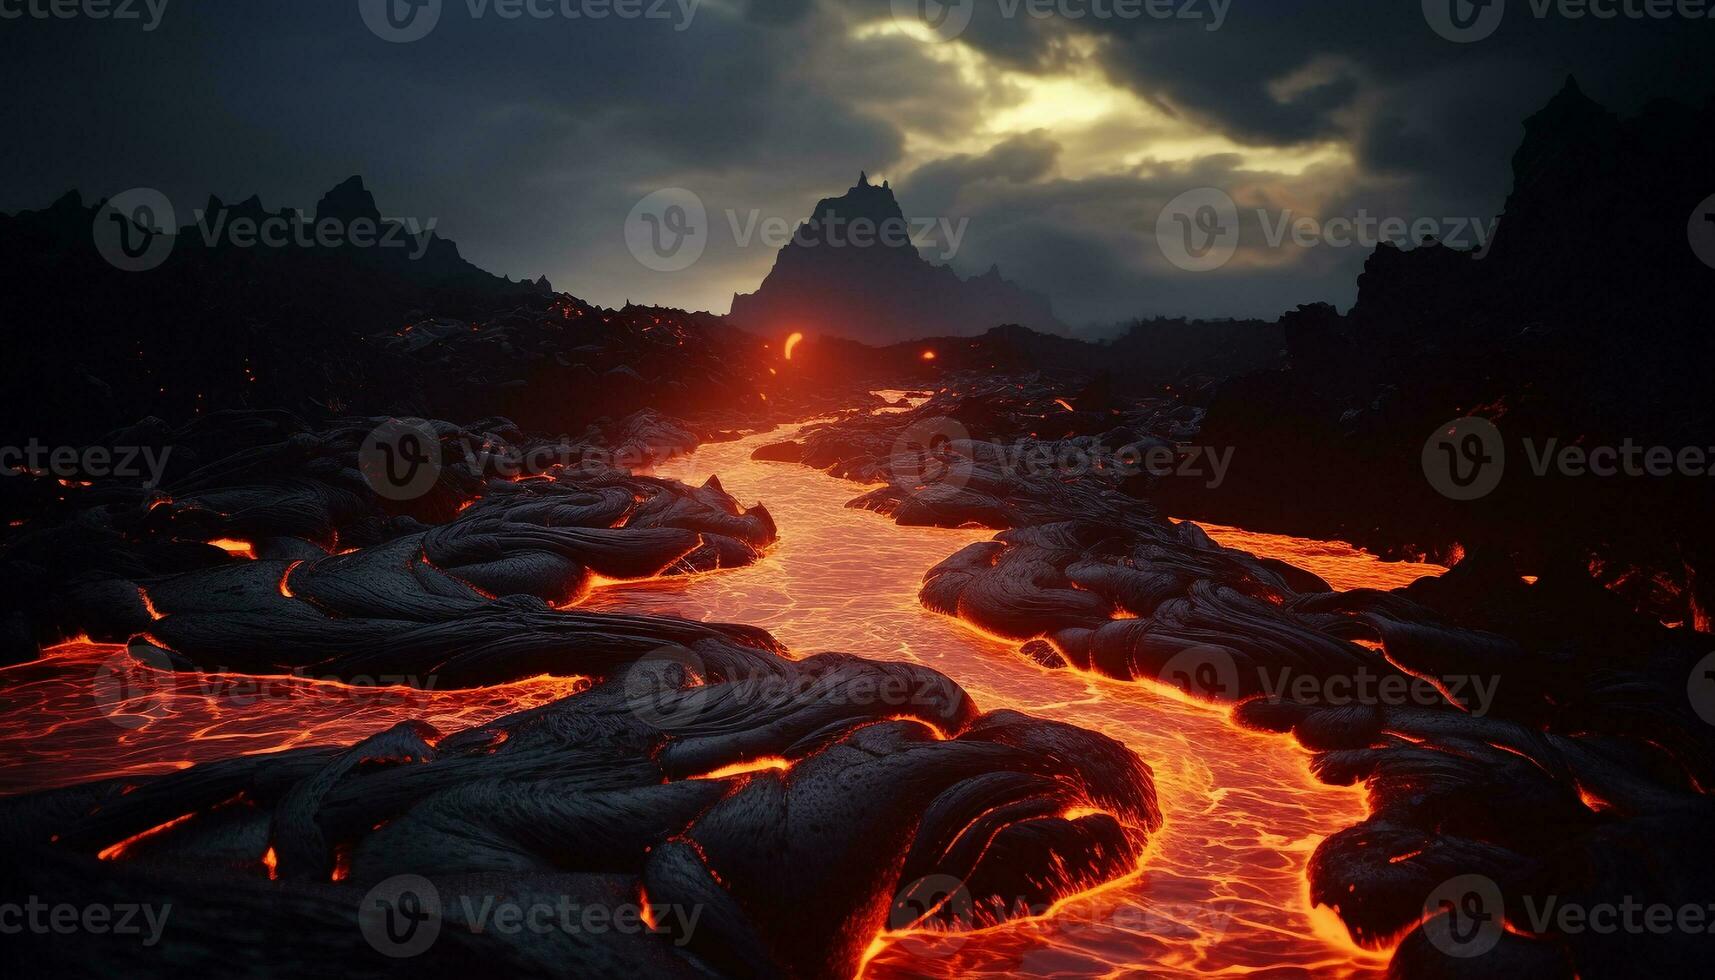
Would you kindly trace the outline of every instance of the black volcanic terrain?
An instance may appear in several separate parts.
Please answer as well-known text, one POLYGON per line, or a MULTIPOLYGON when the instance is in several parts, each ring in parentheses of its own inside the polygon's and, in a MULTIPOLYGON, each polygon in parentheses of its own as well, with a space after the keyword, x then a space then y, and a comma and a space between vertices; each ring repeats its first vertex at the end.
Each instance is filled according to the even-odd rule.
MULTIPOLYGON (((1685 221, 1709 191, 1715 109, 1660 105, 1620 119, 1569 85, 1526 124, 1499 233, 1485 258, 1430 242, 1371 255, 1352 311, 1306 305, 1273 322, 1142 320, 1103 344, 1065 338, 1046 303, 991 274, 964 280, 906 243, 843 247, 834 229, 906 220, 889 186, 866 181, 820 204, 764 282, 723 317, 641 305, 612 309, 477 269, 432 235, 420 250, 204 242, 189 224, 159 269, 121 272, 91 242, 104 211, 73 192, 44 209, 0 218, 0 258, 11 276, 0 314, 29 353, 6 367, 5 437, 145 452, 162 465, 150 478, 19 466, 0 480, 0 680, 11 728, 60 756, 0 800, 0 892, 88 906, 141 901, 174 909, 165 946, 34 933, 19 939, 36 972, 85 975, 601 975, 849 978, 862 972, 886 934, 1033 919, 1018 935, 1041 937, 1061 900, 1113 884, 1150 887, 1156 849, 1178 820, 1227 822, 1249 794, 1211 786, 1212 816, 1177 804, 1208 745, 1177 742, 1186 759, 1145 759, 1125 725, 1085 711, 1141 695, 1204 713, 1248 751, 1289 754, 1300 782, 1363 787, 1352 816, 1309 837, 1264 818, 1224 830, 1268 849, 1267 873, 1313 903, 1394 978, 1684 976, 1709 957, 1704 933, 1610 935, 1531 920, 1524 902, 1704 904, 1715 894, 1715 693, 1710 611, 1715 602, 1714 480, 1534 477, 1522 441, 1697 446, 1715 442, 1709 309, 1715 274, 1685 248, 1685 221), (796 649, 760 626, 698 614, 693 586, 785 567, 780 546, 810 529, 771 500, 742 500, 716 475, 664 476, 663 466, 744 434, 743 461, 835 485, 834 515, 963 534, 920 564, 844 544, 816 557, 855 606, 884 572, 909 576, 892 620, 973 626, 984 659, 1035 686, 1074 677, 1075 697, 1009 702, 926 653, 853 629, 831 648, 796 649), (480 721, 422 713, 336 737, 286 699, 222 700, 208 691, 245 679, 303 679, 339 700, 364 685, 435 692, 476 710, 507 685, 564 684, 540 704, 487 704, 480 721), (1392 556, 1429 554, 1453 567, 1400 587, 1337 587, 1305 567, 1223 546, 1192 519, 1357 543, 1392 556), (1424 477, 1424 443, 1450 418, 1484 418, 1508 438, 1509 476, 1490 497, 1454 502, 1424 477), (484 932, 464 911, 493 897, 674 911, 632 933, 484 932), (1506 896, 1487 912, 1494 952, 1474 968, 1448 951, 1438 887, 1477 875, 1506 896), (432 955, 401 960, 373 930, 377 895, 402 903, 400 880, 443 901, 432 955), (194 678, 173 696, 214 700, 222 717, 144 760, 151 735, 180 722, 159 678, 194 678), (117 768, 89 770, 58 716, 90 711, 93 690, 117 768), (257 752, 220 727, 270 709, 288 739, 257 752), (667 610, 595 605, 592 593, 621 583, 688 601, 667 610), (1331 696, 1368 680, 1416 692, 1411 703, 1331 696), (94 682, 67 680, 72 662, 96 664, 94 682), (1128 469, 1124 451, 1166 465, 1128 469)), ((356 177, 322 198, 316 216, 386 223, 356 177)), ((749 609, 789 613, 799 599, 792 580, 755 589, 749 609)), ((1288 939, 1341 967, 1350 951, 1304 929, 1288 939)), ((1204 926, 1177 905, 1144 943, 1204 926)), ((198 217, 277 218, 254 198, 198 217)))

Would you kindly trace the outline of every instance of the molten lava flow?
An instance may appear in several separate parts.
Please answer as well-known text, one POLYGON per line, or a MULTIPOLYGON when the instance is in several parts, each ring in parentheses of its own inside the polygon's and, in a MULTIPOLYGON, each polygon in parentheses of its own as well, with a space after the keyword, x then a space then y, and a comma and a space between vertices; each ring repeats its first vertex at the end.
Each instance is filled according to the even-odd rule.
POLYGON ((170 772, 201 762, 306 746, 350 744, 403 720, 426 720, 444 732, 479 725, 503 715, 553 701, 588 686, 586 678, 543 676, 484 689, 435 691, 397 685, 355 685, 296 676, 177 672, 133 657, 124 646, 76 641, 44 650, 41 659, 0 669, 0 755, 9 761, 0 774, 0 794, 45 788, 93 779, 170 772))
POLYGON ((720 779, 766 771, 784 771, 790 769, 792 762, 782 757, 773 756, 742 761, 727 765, 711 771, 694 775, 687 778, 705 780, 720 779))
MULTIPOLYGON (((1240 729, 1222 711, 1138 685, 1035 666, 1010 644, 923 609, 916 595, 924 571, 966 544, 990 538, 990 531, 900 527, 873 513, 843 506, 859 488, 802 466, 751 461, 752 450, 783 437, 776 432, 708 446, 663 467, 660 474, 698 485, 715 473, 735 496, 765 501, 782 531, 780 542, 758 564, 714 573, 600 585, 585 600, 585 608, 665 613, 763 626, 802 654, 832 649, 924 664, 953 677, 986 711, 1006 707, 1095 729, 1126 743, 1153 767, 1166 825, 1152 839, 1137 872, 1064 899, 1037 914, 965 933, 906 930, 877 937, 866 960, 867 977, 956 976, 977 972, 1031 975, 1240 974, 1269 970, 1347 976, 1376 974, 1386 958, 1357 949, 1332 911, 1308 908, 1305 866, 1319 840, 1365 816, 1361 789, 1324 786, 1309 776, 1308 754, 1289 739, 1240 729)), ((136 661, 120 646, 78 640, 44 651, 41 659, 0 670, 0 793, 174 770, 203 761, 318 744, 349 744, 404 719, 423 719, 448 732, 561 698, 585 686, 584 679, 541 677, 479 690, 426 691, 405 687, 362 687, 305 678, 179 673, 136 661)), ((1293 561, 1340 587, 1389 587, 1440 568, 1384 563, 1346 546, 1210 527, 1221 543, 1293 561)), ((700 775, 704 778, 754 778, 786 767, 785 759, 760 758, 700 775)), ((290 567, 278 587, 292 595, 290 567)))
MULTIPOLYGON (((1139 872, 1056 903, 1047 913, 961 934, 908 929, 878 938, 867 960, 866 977, 943 976, 1004 972, 1028 975, 1237 974, 1266 969, 1345 976, 1378 974, 1387 957, 1358 949, 1332 911, 1308 908, 1305 864, 1320 839, 1365 817, 1362 790, 1321 785, 1308 772, 1308 754, 1289 739, 1240 729, 1221 710, 1098 676, 1037 668, 1010 644, 923 609, 916 596, 924 571, 966 544, 990 538, 992 531, 900 527, 873 513, 843 506, 861 488, 797 465, 752 461, 752 450, 785 437, 778 431, 730 443, 711 444, 661 467, 658 474, 696 484, 717 472, 725 488, 743 500, 764 500, 782 530, 779 542, 759 564, 709 575, 612 585, 591 593, 587 608, 670 614, 763 626, 802 655, 835 649, 932 666, 961 683, 983 709, 1011 708, 1101 731, 1126 743, 1153 767, 1167 824, 1153 839, 1139 872)), ((1348 546, 1253 535, 1248 545, 1309 565, 1341 588, 1436 573, 1436 566, 1386 565, 1348 546)), ((1244 533, 1216 527, 1216 536, 1244 533)), ((891 401, 904 392, 878 392, 891 401)))
POLYGON ((1447 567, 1431 563, 1381 560, 1374 555, 1341 541, 1319 541, 1251 531, 1197 521, 1198 525, 1220 545, 1248 552, 1259 557, 1275 558, 1316 574, 1334 588, 1342 591, 1360 588, 1388 590, 1405 586, 1420 578, 1446 573, 1447 567))
POLYGON ((241 539, 220 538, 207 542, 212 546, 217 547, 235 556, 254 560, 257 556, 252 543, 241 539))

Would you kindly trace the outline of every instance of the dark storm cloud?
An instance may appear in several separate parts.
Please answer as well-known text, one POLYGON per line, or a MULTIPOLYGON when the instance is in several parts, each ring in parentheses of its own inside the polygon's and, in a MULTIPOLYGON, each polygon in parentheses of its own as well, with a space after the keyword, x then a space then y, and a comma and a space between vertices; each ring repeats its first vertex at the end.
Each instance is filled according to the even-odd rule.
MULTIPOLYGON (((1142 166, 1127 174, 1084 179, 1052 179, 1015 183, 1000 162, 1023 157, 1016 145, 1010 152, 934 168, 921 192, 915 176, 900 187, 902 203, 910 213, 946 213, 969 221, 970 233, 953 266, 964 274, 980 273, 997 263, 1007 278, 1055 298, 1057 314, 1074 327, 1106 327, 1139 316, 1168 315, 1258 317, 1269 319, 1304 302, 1330 301, 1349 306, 1368 248, 1270 242, 1268 224, 1306 215, 1297 197, 1321 191, 1340 178, 1312 171, 1281 183, 1278 175, 1244 170, 1235 155, 1214 155, 1191 163, 1142 166), (1158 214, 1179 193, 1201 187, 1222 187, 1238 199, 1241 234, 1239 254, 1223 269, 1193 275, 1170 265, 1154 241, 1158 214)), ((1409 194, 1383 187, 1349 187, 1327 198, 1321 213, 1334 216, 1444 217, 1438 213, 1413 210, 1409 194)), ((1040 139, 1018 141, 1043 154, 1040 139)))
MULTIPOLYGON (((1245 144, 1278 145, 1332 138, 1346 138, 1362 149, 1366 166, 1446 177, 1466 160, 1477 159, 1488 174, 1492 159, 1508 154, 1523 116, 1542 104, 1569 73, 1577 73, 1588 92, 1620 109, 1633 110, 1651 98, 1679 96, 1700 99, 1712 89, 1706 58, 1715 40, 1715 20, 1535 17, 1534 0, 1502 0, 1507 15, 1493 35, 1470 44, 1453 43, 1430 28, 1418 0, 1319 0, 1313 3, 1235 0, 1220 31, 1196 31, 1176 22, 1145 19, 1080 20, 1076 27, 1111 40, 1103 60, 1114 77, 1152 100, 1190 116, 1245 144), (1317 81, 1291 93, 1280 92, 1279 83, 1306 69, 1317 81)), ((1482 177, 1474 171, 1457 174, 1470 191, 1482 177)))
POLYGON ((950 214, 955 210, 961 190, 976 182, 996 180, 1024 183, 1036 181, 1048 175, 1062 148, 1041 131, 1002 140, 982 155, 956 155, 939 160, 919 168, 911 174, 908 182, 914 206, 925 214, 950 214))
MULTIPOLYGON (((1324 216, 1374 215, 1453 222, 1496 215, 1510 184, 1509 162, 1526 116, 1541 107, 1573 72, 1591 96, 1621 112, 1634 112, 1655 97, 1699 102, 1712 90, 1705 57, 1715 41, 1715 21, 1537 17, 1527 0, 1515 0, 1495 35, 1473 44, 1456 44, 1432 31, 1417 0, 1235 1, 1220 31, 1204 30, 1198 23, 1148 18, 1025 21, 1037 44, 1022 43, 1016 24, 994 27, 996 0, 976 0, 975 16, 963 39, 1010 63, 1044 63, 1051 39, 1078 32, 1102 39, 1099 58, 1113 79, 1165 111, 1247 146, 1265 148, 1338 142, 1351 148, 1355 172, 1290 176, 1225 172, 1214 158, 1195 168, 1143 169, 1127 178, 1053 181, 1026 189, 995 181, 976 155, 929 164, 902 184, 940 207, 971 217, 970 245, 955 265, 974 272, 997 260, 1008 274, 1052 295, 1062 316, 1072 322, 1121 319, 1136 313, 1196 313, 1271 316, 1298 303, 1322 299, 1349 306, 1367 248, 1261 251, 1262 265, 1241 263, 1201 277, 1163 266, 1148 247, 1154 229, 1143 227, 1175 193, 1204 185, 1265 191, 1250 204, 1271 206, 1273 219, 1315 191, 1324 216), (1134 249, 1115 247, 1113 224, 1120 215, 1130 215, 1134 249)), ((1258 222, 1251 208, 1241 207, 1247 247, 1257 246, 1258 222)))
POLYGON ((1287 264, 1270 255, 1198 277, 1167 266, 1153 244, 1160 205, 1199 181, 1287 204, 1408 214, 1493 214, 1504 196, 1521 121, 1575 71, 1592 97, 1625 112, 1658 95, 1706 96, 1712 22, 1537 19, 1517 0, 1494 37, 1461 46, 1434 34, 1415 0, 1233 0, 1218 31, 1203 20, 1003 17, 1001 0, 979 0, 960 42, 1010 72, 1052 75, 1077 57, 1095 57, 1111 79, 1184 124, 1262 151, 1336 144, 1348 149, 1352 166, 1341 172, 1266 173, 1215 155, 1171 165, 1150 162, 1148 128, 1112 137, 1137 140, 1144 163, 1091 176, 1074 141, 1039 132, 986 132, 969 79, 910 36, 852 32, 892 23, 892 0, 704 0, 688 25, 659 20, 473 17, 466 0, 445 0, 436 29, 415 43, 389 44, 366 29, 354 0, 170 0, 153 31, 111 21, 0 19, 0 210, 40 207, 71 186, 93 198, 138 185, 158 187, 186 212, 212 192, 230 200, 261 192, 266 205, 310 207, 326 187, 361 172, 389 214, 432 218, 477 263, 514 276, 548 274, 558 286, 607 304, 633 299, 723 310, 731 291, 751 289, 773 261, 770 251, 713 236, 704 259, 684 273, 651 273, 627 255, 619 230, 634 202, 657 187, 691 187, 723 226, 727 210, 800 219, 817 198, 841 192, 862 168, 894 177, 907 213, 972 218, 956 267, 973 273, 998 260, 1005 274, 1047 293, 1068 322, 1185 312, 1270 314, 1312 298, 1349 302, 1361 251, 1319 252, 1287 264), (924 156, 921 137, 950 148, 924 156))

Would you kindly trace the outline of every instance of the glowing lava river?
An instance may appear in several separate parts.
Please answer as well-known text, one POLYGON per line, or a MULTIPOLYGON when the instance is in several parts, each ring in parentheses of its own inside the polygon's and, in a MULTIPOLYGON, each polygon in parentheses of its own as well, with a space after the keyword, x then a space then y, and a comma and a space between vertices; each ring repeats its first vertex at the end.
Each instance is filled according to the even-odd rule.
MULTIPOLYGON (((1359 950, 1330 911, 1307 907, 1306 861, 1321 839, 1364 818, 1362 789, 1318 784, 1293 740, 1241 730, 1222 710, 1191 702, 1174 691, 1037 666, 1008 643, 921 608, 916 597, 925 570, 990 531, 900 527, 878 514, 844 507, 862 488, 801 465, 752 461, 754 448, 792 435, 778 430, 703 448, 656 471, 694 485, 713 475, 740 501, 766 503, 781 536, 764 560, 748 567, 690 576, 600 586, 584 602, 591 610, 640 612, 761 626, 801 655, 828 650, 919 663, 943 672, 965 688, 983 711, 1007 707, 1103 732, 1127 744, 1153 768, 1165 821, 1135 874, 1061 902, 1045 914, 970 933, 888 933, 871 950, 866 977, 998 974, 1037 976, 1290 974, 1379 975, 1388 952, 1359 950)), ((223 674, 180 675, 127 664, 122 646, 66 643, 36 661, 0 670, 0 752, 9 760, 0 793, 120 774, 168 771, 206 760, 324 742, 349 742, 404 718, 423 718, 448 727, 469 725, 567 695, 585 683, 579 678, 541 678, 475 691, 420 691, 398 686, 364 688, 296 678, 259 679, 223 674)), ((1210 528, 1216 539, 1311 568, 1337 588, 1395 587, 1440 567, 1383 562, 1344 546, 1210 528)))
MULTIPOLYGON (((1252 733, 1228 723, 1226 711, 1192 703, 1175 692, 1035 665, 1015 648, 918 605, 922 573, 951 553, 994 532, 898 526, 880 515, 843 506, 861 487, 799 465, 751 461, 754 448, 792 436, 775 432, 703 448, 660 469, 659 474, 697 485, 714 473, 735 498, 764 501, 782 531, 769 558, 753 566, 707 575, 604 587, 589 600, 591 608, 648 612, 761 625, 800 654, 831 650, 920 663, 949 675, 985 710, 1007 707, 1097 730, 1127 744, 1153 767, 1165 820, 1138 874, 1060 903, 1050 914, 970 933, 890 935, 867 967, 866 977, 938 975, 1115 976, 1138 972, 1191 975, 1240 974, 1270 969, 1347 976, 1379 972, 1388 956, 1356 948, 1331 912, 1307 908, 1305 864, 1321 838, 1364 818, 1362 789, 1321 785, 1308 772, 1305 753, 1288 738, 1252 733)), ((1345 545, 1249 534, 1244 543, 1315 570, 1337 588, 1394 587, 1441 568, 1385 563, 1345 545)), ((1211 528, 1218 540, 1236 537, 1211 528)))

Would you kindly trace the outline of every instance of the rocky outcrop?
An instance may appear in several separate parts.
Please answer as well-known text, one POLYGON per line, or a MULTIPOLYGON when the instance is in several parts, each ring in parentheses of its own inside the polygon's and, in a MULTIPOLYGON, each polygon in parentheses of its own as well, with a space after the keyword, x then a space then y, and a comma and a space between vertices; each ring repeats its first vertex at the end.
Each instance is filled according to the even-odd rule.
POLYGON ((1706 456, 1715 419, 1705 388, 1715 346, 1705 322, 1715 270, 1701 262, 1686 237, 1688 222, 1710 192, 1707 161, 1715 150, 1715 102, 1696 110, 1661 102, 1623 119, 1594 103, 1571 81, 1527 122, 1513 162, 1513 186, 1488 252, 1467 252, 1432 243, 1407 250, 1383 243, 1366 263, 1356 304, 1346 317, 1313 306, 1286 317, 1290 362, 1281 369, 1228 378, 1211 394, 1199 442, 1234 447, 1232 477, 1216 493, 1186 482, 1166 487, 1156 501, 1173 513, 1284 533, 1350 540, 1382 553, 1446 556, 1492 549, 1528 574, 1590 574, 1663 620, 1709 629, 1715 546, 1704 516, 1715 501, 1715 485, 1702 465, 1655 475, 1598 476, 1539 461, 1545 452, 1634 446, 1706 456), (1439 428, 1464 415, 1492 422, 1505 446, 1504 474, 1493 491, 1476 500, 1449 500, 1425 478, 1424 445, 1439 428))
POLYGON ((1007 711, 983 714, 954 682, 930 669, 831 652, 793 659, 762 629, 679 619, 583 611, 577 606, 594 582, 719 571, 756 560, 777 534, 765 507, 741 508, 713 478, 699 488, 631 473, 696 441, 668 419, 635 415, 572 443, 529 439, 503 418, 464 427, 429 421, 354 419, 318 431, 283 413, 221 415, 163 435, 179 457, 158 489, 108 481, 72 488, 63 510, 11 530, 0 574, 29 615, 10 624, 24 656, 57 641, 124 643, 140 669, 281 677, 313 670, 326 683, 396 677, 445 692, 551 676, 590 680, 576 694, 463 731, 408 720, 352 744, 314 746, 12 797, 0 804, 0 890, 88 904, 113 899, 171 907, 170 941, 158 950, 132 942, 25 940, 37 965, 85 974, 120 968, 158 977, 216 963, 311 973, 335 961, 349 976, 392 975, 400 956, 434 975, 465 969, 837 978, 853 976, 883 928, 980 927, 1029 913, 1136 869, 1161 820, 1149 766, 1111 738, 1007 711), (495 905, 519 906, 548 925, 512 931, 487 918, 495 905), (603 909, 604 928, 557 927, 566 906, 603 909), (394 465, 404 458, 424 467, 421 481, 394 465), (407 946, 428 920, 423 947, 407 946))
POLYGON ((888 184, 873 185, 861 173, 859 181, 841 197, 823 199, 778 254, 774 267, 755 293, 734 295, 729 319, 743 328, 772 337, 797 332, 848 338, 877 345, 931 336, 971 336, 1008 322, 1047 331, 1063 330, 1046 301, 1001 278, 998 267, 971 279, 960 278, 949 266, 931 264, 921 256, 913 239, 923 232, 922 223, 904 215, 888 184))
MULTIPOLYGON (((1715 776, 1715 690, 1702 679, 1715 654, 1708 634, 1664 627, 1579 573, 1552 573, 1528 585, 1508 562, 1474 554, 1447 574, 1398 589, 1336 591, 1306 571, 1218 546, 1193 524, 1157 520, 1147 505, 1124 496, 1120 476, 1083 465, 1093 437, 1161 431, 1172 415, 1122 403, 1080 418, 1100 389, 1054 400, 1054 387, 1023 378, 1012 384, 958 383, 913 412, 837 421, 807 434, 803 462, 884 486, 851 502, 854 507, 885 499, 900 522, 1008 528, 949 557, 926 573, 919 600, 930 610, 963 619, 1044 667, 1092 672, 1231 708, 1243 726, 1293 735, 1312 754, 1312 770, 1327 783, 1365 786, 1370 815, 1319 844, 1309 866, 1310 899, 1338 915, 1354 940, 1374 948, 1396 947, 1389 975, 1430 979, 1468 968, 1561 977, 1676 971, 1707 937, 1680 929, 1598 933, 1541 914, 1546 902, 1621 909, 1627 904, 1701 908, 1715 892, 1715 865, 1696 846, 1715 812, 1704 789, 1715 776), (1658 861, 1664 843, 1686 860, 1658 861), (1049 461, 1045 471, 1019 463, 1030 458, 1049 461)), ((1130 487, 1148 499, 1175 480, 1153 479, 1130 487)), ((1327 311, 1309 310, 1303 327, 1314 331, 1327 311)))

